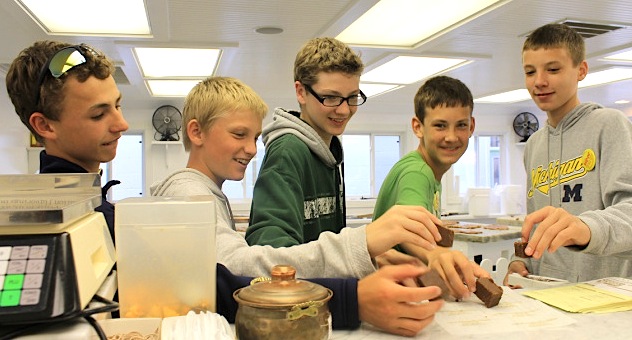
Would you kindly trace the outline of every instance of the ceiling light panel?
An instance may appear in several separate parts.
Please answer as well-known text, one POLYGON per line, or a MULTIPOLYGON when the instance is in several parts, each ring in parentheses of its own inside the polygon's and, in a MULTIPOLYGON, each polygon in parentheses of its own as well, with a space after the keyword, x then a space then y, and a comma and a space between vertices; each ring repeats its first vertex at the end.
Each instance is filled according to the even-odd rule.
POLYGON ((195 85, 196 85, 202 80, 157 80, 146 80, 147 86, 152 96, 161 97, 185 97, 195 85))
POLYGON ((348 27, 341 32, 336 38, 346 43, 355 45, 412 48, 417 46, 430 38, 447 30, 453 29, 483 14, 511 1, 509 0, 443 0, 439 1, 433 0, 381 0, 348 27))
POLYGON ((363 93, 368 97, 372 97, 387 93, 403 87, 403 86, 395 84, 382 84, 364 83, 360 83, 360 88, 363 93))
POLYGON ((632 50, 628 51, 619 53, 608 56, 603 59, 618 61, 632 62, 632 50))
POLYGON ((48 34, 68 35, 72 34, 108 36, 136 36, 141 35, 152 36, 144 0, 110 0, 106 2, 90 5, 84 0, 15 0, 48 34), (98 5, 98 9, 93 8, 98 5))
POLYGON ((221 50, 217 49, 199 49, 177 48, 134 48, 134 52, 143 76, 147 78, 178 77, 207 77, 213 75, 219 61, 221 54, 221 50))
POLYGON ((578 83, 579 88, 581 88, 600 85, 620 81, 630 79, 632 79, 632 68, 622 67, 612 67, 604 70, 588 73, 584 79, 578 83))
MULTIPOLYGON (((632 79, 632 68, 620 67, 613 67, 606 69, 590 73, 583 80, 579 82, 578 87, 582 88, 601 85, 624 80, 632 79)), ((518 89, 475 99, 474 102, 479 103, 509 103, 523 101, 531 98, 527 89, 518 89)))
POLYGON ((465 65, 471 61, 465 59, 449 58, 425 57, 403 56, 399 56, 367 72, 361 76, 361 81, 366 82, 401 84, 408 84, 413 83, 434 75, 465 65))
POLYGON ((516 89, 518 90, 513 90, 505 92, 474 99, 474 103, 510 103, 522 101, 527 100, 531 98, 529 92, 525 89, 516 89))
POLYGON ((614 54, 606 57, 604 59, 608 60, 617 61, 632 62, 632 50, 628 51, 614 54))

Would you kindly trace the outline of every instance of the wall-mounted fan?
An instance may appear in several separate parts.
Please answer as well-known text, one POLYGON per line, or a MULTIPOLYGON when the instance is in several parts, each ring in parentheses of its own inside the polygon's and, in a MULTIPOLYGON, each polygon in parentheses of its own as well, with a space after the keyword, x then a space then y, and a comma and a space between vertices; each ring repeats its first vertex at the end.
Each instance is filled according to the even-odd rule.
POLYGON ((171 105, 164 105, 157 108, 153 114, 152 121, 154 127, 156 131, 154 137, 155 140, 160 141, 178 141, 180 138, 179 134, 182 124, 182 115, 178 108, 171 105))
POLYGON ((539 123, 537 117, 533 114, 529 112, 521 112, 514 118, 513 123, 513 127, 516 134, 522 138, 521 142, 526 142, 529 137, 539 129, 539 123))

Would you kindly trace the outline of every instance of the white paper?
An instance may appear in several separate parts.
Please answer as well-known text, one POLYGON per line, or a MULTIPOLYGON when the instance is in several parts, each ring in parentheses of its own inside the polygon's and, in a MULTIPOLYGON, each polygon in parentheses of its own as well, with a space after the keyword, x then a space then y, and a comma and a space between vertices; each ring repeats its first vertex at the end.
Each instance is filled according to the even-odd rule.
POLYGON ((574 323, 574 320, 560 311, 535 300, 523 296, 507 287, 503 287, 503 295, 498 305, 487 309, 484 304, 474 294, 467 300, 456 302, 446 302, 444 306, 435 316, 435 320, 442 328, 451 334, 464 336, 478 334, 509 333, 514 332, 518 329, 525 332, 541 328, 566 326, 574 323))

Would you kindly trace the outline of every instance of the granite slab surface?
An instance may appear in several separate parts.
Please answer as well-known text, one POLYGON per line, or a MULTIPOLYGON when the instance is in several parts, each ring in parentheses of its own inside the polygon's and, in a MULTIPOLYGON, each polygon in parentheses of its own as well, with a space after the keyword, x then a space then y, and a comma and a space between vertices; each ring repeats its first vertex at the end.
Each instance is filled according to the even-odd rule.
POLYGON ((485 226, 492 226, 488 224, 484 224, 459 221, 458 225, 450 226, 455 233, 454 241, 475 242, 485 243, 490 242, 494 242, 506 240, 516 239, 521 237, 521 227, 513 226, 506 226, 508 230, 495 230, 485 229, 485 226), (470 234, 467 232, 479 232, 470 234))

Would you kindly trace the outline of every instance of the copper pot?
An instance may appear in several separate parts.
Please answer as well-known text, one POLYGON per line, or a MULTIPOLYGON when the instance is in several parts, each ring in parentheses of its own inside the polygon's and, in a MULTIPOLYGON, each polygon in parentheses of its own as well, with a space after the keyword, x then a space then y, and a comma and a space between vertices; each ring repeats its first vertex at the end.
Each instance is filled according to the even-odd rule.
POLYGON ((250 286, 239 289, 234 292, 233 296, 239 305, 236 317, 235 326, 237 338, 242 340, 257 339, 281 339, 285 340, 298 339, 319 339, 328 339, 331 331, 331 318, 327 303, 333 295, 332 291, 317 284, 295 279, 296 270, 292 266, 286 265, 277 265, 271 269, 271 278, 257 278, 252 281, 250 286))

